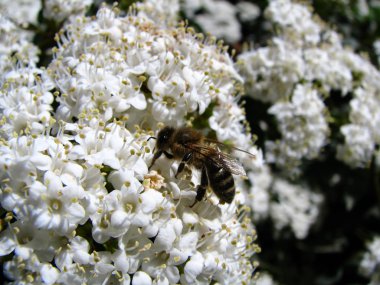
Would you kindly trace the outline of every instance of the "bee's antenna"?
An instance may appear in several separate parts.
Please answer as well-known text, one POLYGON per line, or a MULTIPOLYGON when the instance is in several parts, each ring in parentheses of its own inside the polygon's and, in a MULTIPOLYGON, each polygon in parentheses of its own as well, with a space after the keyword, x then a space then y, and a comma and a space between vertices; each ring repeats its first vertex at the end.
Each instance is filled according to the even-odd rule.
POLYGON ((151 139, 158 139, 156 137, 152 136, 148 138, 147 141, 149 141, 151 139))

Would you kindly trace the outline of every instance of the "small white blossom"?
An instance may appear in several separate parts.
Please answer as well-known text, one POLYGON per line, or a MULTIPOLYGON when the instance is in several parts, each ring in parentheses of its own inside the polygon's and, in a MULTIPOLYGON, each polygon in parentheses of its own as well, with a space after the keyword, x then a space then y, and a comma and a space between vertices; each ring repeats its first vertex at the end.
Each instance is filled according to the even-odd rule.
POLYGON ((87 240, 79 236, 76 236, 70 240, 69 243, 65 244, 55 256, 54 261, 58 268, 63 271, 71 267, 73 263, 80 265, 88 265, 94 263, 94 256, 88 253, 90 248, 87 240))
POLYGON ((144 178, 143 185, 146 190, 151 189, 159 190, 163 187, 167 185, 166 184, 164 181, 164 177, 159 174, 158 172, 153 170, 154 171, 152 171, 144 176, 144 178))

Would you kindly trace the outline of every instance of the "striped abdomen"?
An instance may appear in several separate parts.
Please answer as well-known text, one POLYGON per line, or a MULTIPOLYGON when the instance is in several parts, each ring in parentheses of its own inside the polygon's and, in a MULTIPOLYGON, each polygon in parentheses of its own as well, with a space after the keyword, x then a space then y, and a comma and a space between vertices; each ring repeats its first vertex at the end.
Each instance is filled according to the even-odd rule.
POLYGON ((233 200, 235 195, 235 186, 233 176, 229 170, 219 166, 214 163, 214 162, 210 160, 206 162, 207 177, 208 175, 209 184, 214 192, 220 200, 220 204, 225 202, 230 204, 233 200))

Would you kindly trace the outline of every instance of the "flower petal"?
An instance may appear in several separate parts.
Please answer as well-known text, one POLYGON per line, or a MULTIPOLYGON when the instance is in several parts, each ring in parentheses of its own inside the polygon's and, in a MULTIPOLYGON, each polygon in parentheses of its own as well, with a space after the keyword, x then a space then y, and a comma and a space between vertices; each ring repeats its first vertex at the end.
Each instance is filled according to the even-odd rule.
POLYGON ((151 277, 146 273, 141 271, 139 271, 135 273, 132 280, 132 285, 151 285, 152 283, 151 277))

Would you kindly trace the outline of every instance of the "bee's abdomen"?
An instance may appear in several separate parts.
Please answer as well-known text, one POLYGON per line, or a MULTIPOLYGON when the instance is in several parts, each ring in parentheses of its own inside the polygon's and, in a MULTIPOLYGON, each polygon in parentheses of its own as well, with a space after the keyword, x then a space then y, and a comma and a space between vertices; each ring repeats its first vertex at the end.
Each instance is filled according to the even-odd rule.
POLYGON ((206 167, 209 181, 209 183, 214 192, 218 197, 220 199, 220 203, 230 203, 233 201, 235 194, 235 186, 233 177, 231 173, 227 170, 212 163, 207 163, 206 167))

